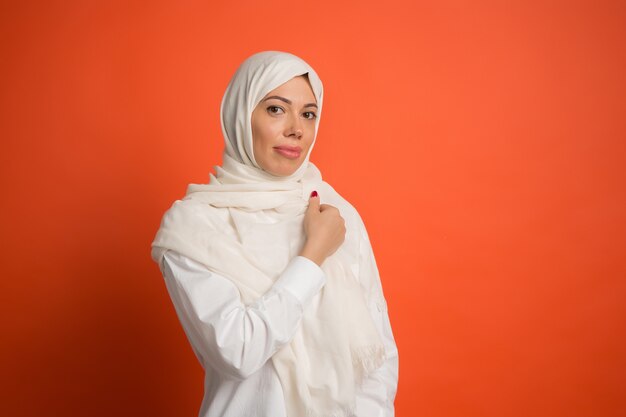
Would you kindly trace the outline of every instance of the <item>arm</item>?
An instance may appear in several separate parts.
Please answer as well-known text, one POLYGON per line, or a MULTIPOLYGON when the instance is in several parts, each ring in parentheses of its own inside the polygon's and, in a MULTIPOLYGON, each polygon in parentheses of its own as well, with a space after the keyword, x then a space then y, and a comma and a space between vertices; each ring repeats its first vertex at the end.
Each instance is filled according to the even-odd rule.
POLYGON ((372 373, 368 377, 357 390, 356 407, 355 415, 359 417, 394 417, 394 402, 397 390, 399 361, 397 348, 392 331, 387 309, 387 304, 385 300, 377 267, 373 252, 367 233, 363 224, 361 232, 360 257, 360 271, 367 275, 362 277, 367 284, 365 289, 370 295, 368 305, 372 318, 380 334, 384 344, 386 353, 386 360, 381 367, 372 373))
POLYGON ((262 367, 273 354, 290 341, 298 327, 304 308, 322 287, 326 278, 320 267, 310 260, 301 256, 295 256, 270 290, 248 307, 242 303, 238 289, 230 280, 212 272, 202 265, 170 250, 164 255, 161 267, 168 291, 182 325, 196 354, 203 364, 207 364, 219 372, 232 378, 245 379, 262 367))

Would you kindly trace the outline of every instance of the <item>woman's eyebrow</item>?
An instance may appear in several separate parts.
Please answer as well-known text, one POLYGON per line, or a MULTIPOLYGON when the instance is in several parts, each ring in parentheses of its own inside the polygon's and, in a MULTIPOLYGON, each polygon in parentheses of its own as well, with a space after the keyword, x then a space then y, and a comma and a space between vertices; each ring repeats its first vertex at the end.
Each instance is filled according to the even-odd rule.
MULTIPOLYGON (((266 98, 262 101, 264 101, 272 99, 277 99, 282 101, 286 103, 291 105, 292 103, 292 101, 283 97, 277 96, 271 96, 266 98)), ((313 107, 317 108, 318 106, 314 103, 309 103, 303 106, 304 107, 313 107)))

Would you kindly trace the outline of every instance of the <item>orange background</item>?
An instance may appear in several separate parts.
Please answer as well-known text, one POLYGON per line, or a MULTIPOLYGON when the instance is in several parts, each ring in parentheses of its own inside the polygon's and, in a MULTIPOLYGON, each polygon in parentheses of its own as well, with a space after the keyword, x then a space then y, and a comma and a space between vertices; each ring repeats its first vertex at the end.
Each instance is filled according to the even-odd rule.
POLYGON ((156 264, 149 257, 150 244, 165 209, 184 194, 187 183, 205 183, 213 166, 221 162, 222 143, 218 105, 232 73, 248 55, 264 49, 286 50, 303 57, 318 71, 325 85, 325 106, 313 159, 329 182, 357 207, 367 225, 379 265, 400 355, 400 381, 396 404, 398 416, 528 417, 626 416, 626 7, 623 2, 391 1, 377 2, 182 2, 70 1, 6 2, 0 8, 0 78, 2 311, 0 414, 4 416, 195 416, 202 396, 202 372, 178 322, 156 264))

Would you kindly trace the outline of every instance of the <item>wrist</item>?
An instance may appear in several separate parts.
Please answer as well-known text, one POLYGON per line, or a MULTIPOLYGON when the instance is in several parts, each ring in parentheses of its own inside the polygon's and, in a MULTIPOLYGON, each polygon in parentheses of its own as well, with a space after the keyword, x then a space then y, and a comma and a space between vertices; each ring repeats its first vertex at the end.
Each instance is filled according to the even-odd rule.
POLYGON ((302 256, 307 258, 314 262, 319 266, 322 264, 325 258, 322 256, 316 251, 305 245, 305 246, 299 254, 299 256, 302 256))

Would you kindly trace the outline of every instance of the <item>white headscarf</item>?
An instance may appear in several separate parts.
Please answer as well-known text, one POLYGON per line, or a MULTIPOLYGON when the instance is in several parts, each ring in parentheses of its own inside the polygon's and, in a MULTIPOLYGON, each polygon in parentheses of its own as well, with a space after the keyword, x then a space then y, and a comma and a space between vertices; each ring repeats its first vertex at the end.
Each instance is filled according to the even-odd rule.
POLYGON ((307 167, 307 163, 317 135, 322 108, 323 94, 323 87, 320 79, 313 69, 301 59, 291 54, 268 51, 258 53, 244 61, 236 72, 227 88, 221 104, 221 120, 222 130, 225 140, 225 154, 237 161, 251 167, 261 168, 256 162, 253 152, 253 141, 250 119, 256 106, 268 92, 278 87, 295 76, 306 74, 316 98, 318 109, 315 124, 315 137, 304 162, 294 174, 284 177, 276 177, 270 174, 261 176, 264 180, 295 181, 301 179, 307 167))
POLYGON ((380 366, 384 360, 384 347, 366 306, 370 299, 384 307, 378 272, 363 223, 355 209, 322 179, 320 171, 309 160, 315 139, 302 165, 291 176, 279 177, 262 170, 254 159, 251 125, 251 113, 266 94, 296 76, 307 74, 317 102, 316 137, 322 108, 323 86, 315 71, 302 59, 284 52, 267 51, 252 55, 239 67, 228 86, 221 105, 222 130, 226 141, 222 166, 216 166, 216 176, 211 174, 209 184, 190 184, 183 200, 177 200, 165 214, 152 246, 152 258, 159 263, 166 250, 173 250, 205 265, 209 270, 228 278, 237 286, 245 304, 250 304, 269 290, 293 257, 299 254, 306 240, 303 227, 303 221, 311 190, 318 190, 321 202, 337 207, 346 223, 346 239, 338 250, 324 261, 321 267, 327 277, 325 286, 304 312, 301 324, 291 342, 274 354, 272 360, 285 394, 287 413, 290 417, 349 416, 354 411, 356 387, 368 373, 380 366), (267 220, 259 223, 259 213, 267 220))

